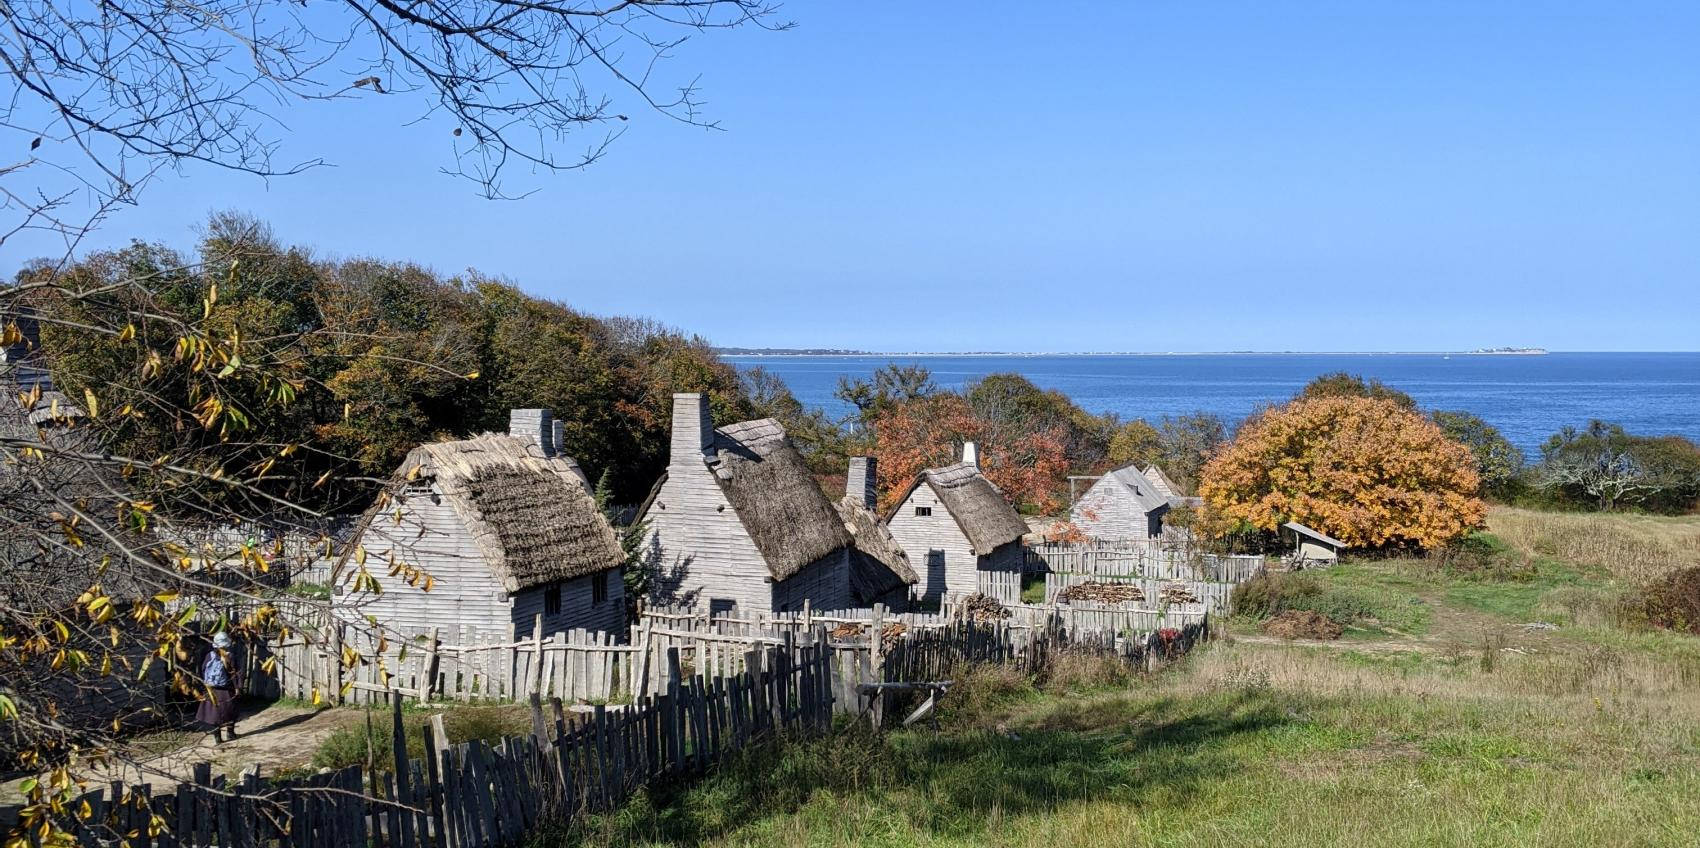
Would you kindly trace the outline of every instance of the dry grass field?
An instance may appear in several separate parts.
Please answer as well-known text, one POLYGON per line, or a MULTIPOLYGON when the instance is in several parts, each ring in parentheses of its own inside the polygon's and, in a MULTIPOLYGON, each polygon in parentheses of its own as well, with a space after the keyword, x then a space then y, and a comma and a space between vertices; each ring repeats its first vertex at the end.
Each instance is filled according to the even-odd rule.
POLYGON ((1692 846, 1700 822, 1700 639, 1620 625, 1611 608, 1649 576, 1695 562, 1700 519, 1577 516, 1498 510, 1491 529, 1528 562, 1509 577, 1449 573, 1423 561, 1349 562, 1326 575, 1326 604, 1357 616, 1341 640, 1291 643, 1259 634, 1254 622, 1235 621, 1232 634, 1155 679, 1129 679, 1080 660, 1048 682, 1025 681, 997 668, 976 670, 953 695, 943 732, 850 733, 802 744, 761 746, 701 782, 661 791, 571 834, 539 834, 538 844, 1178 846, 1692 846))

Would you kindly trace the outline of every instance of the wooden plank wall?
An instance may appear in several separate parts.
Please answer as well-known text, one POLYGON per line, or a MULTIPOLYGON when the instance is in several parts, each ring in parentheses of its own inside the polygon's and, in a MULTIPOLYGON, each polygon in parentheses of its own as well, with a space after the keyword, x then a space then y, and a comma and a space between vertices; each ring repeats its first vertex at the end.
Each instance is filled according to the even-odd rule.
POLYGON ((1181 550, 1166 549, 1157 540, 1149 543, 1088 543, 1084 544, 1052 543, 1030 546, 1026 552, 1028 570, 1090 574, 1106 576, 1137 576, 1158 579, 1184 579, 1240 583, 1265 569, 1266 561, 1262 555, 1230 555, 1199 554, 1195 556, 1181 550))
POLYGON ((445 642, 437 632, 411 638, 391 633, 382 638, 344 625, 334 634, 327 633, 309 641, 299 635, 255 650, 248 679, 262 683, 265 676, 253 673, 266 658, 274 659, 272 682, 261 686, 256 694, 300 699, 362 704, 381 702, 393 691, 408 699, 423 701, 517 701, 535 694, 572 703, 626 703, 632 700, 639 668, 638 647, 619 643, 615 633, 577 630, 517 641, 481 642, 470 634, 460 634, 461 643, 445 642), (359 658, 348 668, 333 660, 344 644, 359 658))

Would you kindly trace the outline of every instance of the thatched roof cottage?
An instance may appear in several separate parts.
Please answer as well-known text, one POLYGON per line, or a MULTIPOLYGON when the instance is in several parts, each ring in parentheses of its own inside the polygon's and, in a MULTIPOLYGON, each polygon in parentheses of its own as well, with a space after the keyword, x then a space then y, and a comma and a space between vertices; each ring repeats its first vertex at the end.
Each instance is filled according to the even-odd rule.
POLYGON ((976 444, 965 443, 962 462, 920 473, 885 519, 892 535, 905 550, 911 562, 920 564, 918 594, 929 600, 961 598, 981 590, 982 572, 997 572, 1018 584, 1025 554, 1021 539, 1028 526, 993 483, 981 474, 976 444))
POLYGON ((382 593, 360 595, 356 612, 408 633, 440 627, 446 635, 462 628, 479 637, 504 640, 532 635, 537 615, 543 615, 544 636, 577 628, 625 632, 625 611, 621 565, 625 559, 613 530, 596 505, 592 490, 576 462, 562 453, 557 424, 548 410, 513 410, 509 432, 423 445, 410 452, 377 504, 366 513, 334 573, 339 592, 349 586, 360 569, 353 554, 355 545, 365 550, 365 571, 380 582, 382 593), (427 573, 434 584, 429 592, 407 581, 408 574, 389 575, 391 559, 427 573))
POLYGON ((806 600, 814 609, 841 609, 853 606, 849 577, 850 533, 778 422, 768 418, 713 428, 707 399, 698 393, 675 393, 668 469, 639 510, 638 520, 647 523, 646 566, 652 569, 652 594, 657 603, 678 607, 700 607, 718 614, 800 610, 806 600))
POLYGON ((867 607, 879 603, 896 612, 907 609, 911 588, 919 581, 907 554, 877 513, 877 463, 873 457, 851 457, 849 463, 845 495, 835 506, 853 538, 850 578, 852 596, 857 605, 867 607))

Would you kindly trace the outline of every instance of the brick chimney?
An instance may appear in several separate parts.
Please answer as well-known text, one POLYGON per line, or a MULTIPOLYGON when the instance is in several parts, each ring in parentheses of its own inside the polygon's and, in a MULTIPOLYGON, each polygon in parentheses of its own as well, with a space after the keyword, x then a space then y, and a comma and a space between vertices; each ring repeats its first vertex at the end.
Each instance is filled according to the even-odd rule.
POLYGON ((538 446, 547 457, 555 455, 555 431, 552 412, 548 409, 512 409, 510 413, 509 435, 526 440, 538 446))
POLYGON ((877 498, 877 462, 873 457, 857 456, 850 458, 846 486, 846 494, 858 501, 870 511, 875 510, 877 498))
POLYGON ((713 426, 707 399, 701 393, 675 393, 671 427, 670 465, 682 465, 701 462, 704 457, 711 457, 715 455, 713 426))
POLYGON ((980 462, 978 448, 976 443, 972 441, 968 441, 963 443, 962 462, 972 466, 977 470, 980 468, 980 462))

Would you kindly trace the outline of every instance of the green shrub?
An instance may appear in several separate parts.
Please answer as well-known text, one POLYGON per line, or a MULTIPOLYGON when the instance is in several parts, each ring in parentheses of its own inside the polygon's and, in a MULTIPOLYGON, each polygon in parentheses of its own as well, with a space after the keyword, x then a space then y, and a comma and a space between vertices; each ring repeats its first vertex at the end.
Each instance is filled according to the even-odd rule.
POLYGON ((1700 635, 1700 567, 1692 567, 1673 572, 1643 588, 1640 593, 1625 600, 1624 618, 1631 622, 1658 628, 1700 635))
POLYGON ((1315 612, 1342 624, 1372 620, 1398 628, 1419 628, 1426 622, 1426 614, 1418 600, 1384 587, 1346 583, 1342 569, 1339 581, 1323 576, 1329 572, 1262 573, 1235 588, 1233 595, 1234 610, 1239 614, 1265 619, 1290 611, 1315 612))
POLYGON ((1483 531, 1472 531, 1430 554, 1430 560, 1449 573, 1496 580, 1527 581, 1535 577, 1538 571, 1530 558, 1518 552, 1496 535, 1483 531))
MULTIPOLYGON (((521 735, 529 732, 530 724, 524 710, 501 706, 462 706, 444 713, 444 727, 450 745, 475 739, 495 743, 505 736, 521 735)), ((323 740, 312 758, 312 767, 336 769, 367 762, 368 726, 362 722, 339 727, 323 740)), ((387 711, 372 710, 370 743, 373 758, 380 771, 393 767, 392 719, 387 711)), ((425 754, 424 729, 430 718, 428 714, 408 713, 402 718, 409 759, 423 758, 425 754)))

